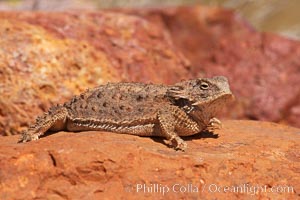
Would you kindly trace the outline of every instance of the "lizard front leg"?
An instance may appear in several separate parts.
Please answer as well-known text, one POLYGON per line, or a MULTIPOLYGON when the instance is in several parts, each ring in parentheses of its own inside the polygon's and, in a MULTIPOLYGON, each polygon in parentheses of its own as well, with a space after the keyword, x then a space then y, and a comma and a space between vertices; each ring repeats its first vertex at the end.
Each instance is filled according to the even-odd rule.
POLYGON ((222 128, 222 124, 220 120, 216 118, 211 118, 208 125, 207 125, 206 129, 210 131, 213 131, 217 129, 221 129, 222 128))
POLYGON ((162 136, 166 137, 168 141, 176 150, 180 150, 184 151, 187 147, 187 145, 178 135, 175 131, 176 127, 176 118, 174 114, 176 113, 176 107, 170 106, 169 106, 162 108, 158 113, 158 119, 160 128, 162 135, 162 136))
POLYGON ((41 117, 37 117, 35 124, 29 127, 27 131, 24 131, 18 143, 22 142, 26 142, 39 139, 39 136, 43 135, 47 130, 56 130, 54 131, 62 130, 65 126, 68 113, 66 108, 62 106, 57 106, 50 108, 50 110, 41 117))

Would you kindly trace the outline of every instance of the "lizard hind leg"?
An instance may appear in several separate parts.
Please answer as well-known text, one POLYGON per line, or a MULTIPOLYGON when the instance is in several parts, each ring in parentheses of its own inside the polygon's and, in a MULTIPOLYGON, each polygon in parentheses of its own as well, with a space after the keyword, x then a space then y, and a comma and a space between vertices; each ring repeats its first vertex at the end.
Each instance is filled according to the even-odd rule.
POLYGON ((58 106, 51 107, 48 112, 47 111, 44 115, 37 118, 35 124, 30 126, 27 130, 23 132, 19 142, 26 142, 39 139, 39 136, 43 135, 46 131, 51 130, 56 131, 65 129, 68 112, 66 108, 62 106, 58 105, 58 106))

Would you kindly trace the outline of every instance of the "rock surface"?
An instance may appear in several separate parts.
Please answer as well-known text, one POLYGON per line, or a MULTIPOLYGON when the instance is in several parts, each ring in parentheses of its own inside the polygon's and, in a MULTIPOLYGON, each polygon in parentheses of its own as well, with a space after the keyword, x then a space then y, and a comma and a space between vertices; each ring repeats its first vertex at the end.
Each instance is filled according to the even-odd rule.
MULTIPOLYGON (((172 83, 182 79, 200 76, 224 75, 228 76, 238 101, 231 109, 230 114, 232 118, 248 118, 270 120, 292 124, 299 127, 300 107, 300 96, 299 85, 300 43, 274 35, 256 32, 248 25, 231 11, 196 6, 192 7, 122 11, 127 15, 109 11, 49 13, 35 12, 0 12, 0 95, 0 135, 17 134, 53 103, 62 102, 85 89, 109 81, 136 81, 164 83, 172 83), (191 60, 192 64, 180 53, 178 48, 191 60)), ((176 198, 227 199, 250 199, 254 197, 262 199, 300 199, 300 130, 275 123, 248 121, 225 121, 224 128, 214 134, 204 133, 200 135, 185 138, 189 146, 186 152, 177 152, 164 144, 161 138, 148 138, 104 132, 57 133, 29 143, 17 144, 18 136, 0 136, 0 199, 142 199, 176 198)))
POLYGON ((295 199, 300 198, 300 146, 300 129, 293 128, 273 123, 249 121, 225 121, 222 129, 217 131, 213 134, 204 133, 200 135, 185 138, 188 144, 187 152, 177 152, 163 144, 163 140, 158 138, 149 138, 104 132, 83 132, 77 133, 61 132, 47 136, 37 141, 17 145, 18 136, 12 136, 0 137, 0 199, 105 199, 156 199, 160 198, 173 199, 187 198, 216 199, 295 199), (252 187, 263 187, 255 194, 252 187), (239 192, 233 192, 234 186, 240 186, 239 192), (145 191, 137 188, 146 186, 145 191), (215 191, 217 185, 220 189, 220 192, 215 191), (166 194, 162 194, 164 188, 166 194))
POLYGON ((132 16, 105 11, 99 12, 40 13, 36 12, 0 12, 0 19, 0 95, 0 135, 18 134, 34 121, 36 117, 48 109, 52 104, 62 103, 73 96, 85 90, 110 81, 132 81, 164 83, 170 83, 189 77, 188 70, 188 61, 175 49, 169 36, 157 26, 139 17, 132 16))
POLYGON ((167 8, 161 9, 142 9, 114 11, 82 12, 0 12, 0 42, 1 46, 0 63, 0 135, 18 134, 34 121, 35 117, 48 109, 51 105, 63 102, 86 89, 110 81, 134 81, 164 83, 173 83, 183 79, 206 76, 223 75, 229 77, 232 89, 237 98, 237 102, 229 108, 225 116, 230 118, 267 120, 284 123, 300 127, 300 89, 294 86, 300 85, 300 43, 270 34, 257 32, 237 15, 231 11, 221 9, 198 6, 190 7, 167 8))
POLYGON ((295 87, 300 85, 300 42, 288 39, 274 34, 257 32, 251 26, 232 11, 219 8, 213 8, 201 6, 194 6, 192 7, 181 7, 154 9, 137 9, 129 10, 123 9, 121 11, 143 17, 169 31, 175 44, 191 62, 191 71, 194 76, 205 76, 224 75, 228 77, 231 82, 231 87, 237 98, 237 104, 231 106, 226 115, 236 118, 244 118, 262 120, 268 120, 276 122, 286 123, 295 126, 300 127, 300 106, 300 87, 295 87))

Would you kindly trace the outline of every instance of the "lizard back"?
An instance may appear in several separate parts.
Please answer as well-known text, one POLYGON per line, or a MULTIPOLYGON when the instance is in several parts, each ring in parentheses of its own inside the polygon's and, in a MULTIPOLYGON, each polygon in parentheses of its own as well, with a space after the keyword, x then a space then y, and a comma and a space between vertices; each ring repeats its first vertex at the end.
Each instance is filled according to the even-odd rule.
POLYGON ((118 123, 122 121, 125 123, 133 121, 137 119, 145 119, 145 120, 154 118, 158 109, 163 106, 170 103, 165 95, 168 86, 138 83, 109 83, 87 91, 80 95, 76 96, 63 106, 67 108, 71 118, 75 118, 105 120, 118 123))

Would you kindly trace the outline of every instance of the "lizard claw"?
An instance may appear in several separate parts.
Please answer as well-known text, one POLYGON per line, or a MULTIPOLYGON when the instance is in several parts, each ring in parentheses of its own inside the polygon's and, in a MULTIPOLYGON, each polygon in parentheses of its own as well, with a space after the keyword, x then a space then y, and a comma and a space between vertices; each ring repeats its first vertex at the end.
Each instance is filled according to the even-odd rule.
POLYGON ((211 118, 207 127, 208 130, 213 130, 220 129, 222 128, 222 124, 220 120, 216 118, 212 118, 212 120, 211 118))
POLYGON ((175 148, 175 150, 178 150, 185 151, 187 147, 187 143, 182 140, 183 141, 179 142, 175 148))
POLYGON ((38 140, 39 138, 38 134, 34 134, 32 135, 27 133, 23 133, 19 141, 17 142, 19 143, 23 143, 35 140, 38 140))
POLYGON ((173 147, 174 147, 175 150, 178 150, 185 151, 185 150, 187 147, 187 143, 184 141, 179 137, 174 136, 168 140, 167 139, 167 143, 173 147))

